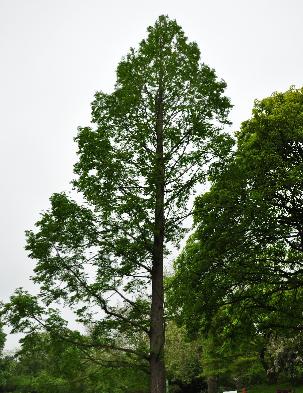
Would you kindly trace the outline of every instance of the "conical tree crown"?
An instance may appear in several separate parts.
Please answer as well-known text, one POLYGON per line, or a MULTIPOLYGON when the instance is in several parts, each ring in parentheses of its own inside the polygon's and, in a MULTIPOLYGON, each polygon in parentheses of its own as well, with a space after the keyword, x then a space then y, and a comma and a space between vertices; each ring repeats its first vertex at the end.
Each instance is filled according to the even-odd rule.
MULTIPOLYGON (((152 220, 154 212, 156 146, 156 132, 157 104, 161 95, 165 173, 167 202, 166 207, 171 215, 166 218, 182 216, 189 194, 196 183, 204 181, 206 166, 213 161, 215 156, 223 157, 230 149, 231 141, 228 136, 220 134, 221 125, 227 123, 227 115, 231 106, 228 98, 224 96, 225 82, 217 79, 214 71, 204 64, 200 63, 200 52, 195 42, 188 42, 180 26, 174 21, 165 16, 160 16, 154 26, 148 28, 148 37, 139 44, 138 49, 131 49, 128 54, 117 67, 117 80, 113 94, 96 93, 92 108, 92 120, 98 127, 94 130, 82 127, 77 138, 79 146, 80 159, 75 168, 79 178, 75 183, 80 191, 93 203, 102 206, 102 211, 109 213, 115 205, 120 212, 134 217, 133 209, 140 205, 141 216, 152 220), (125 184, 132 187, 126 189, 125 184)), ((177 224, 172 233, 178 228, 177 224)), ((168 227, 173 228, 173 223, 168 227)))

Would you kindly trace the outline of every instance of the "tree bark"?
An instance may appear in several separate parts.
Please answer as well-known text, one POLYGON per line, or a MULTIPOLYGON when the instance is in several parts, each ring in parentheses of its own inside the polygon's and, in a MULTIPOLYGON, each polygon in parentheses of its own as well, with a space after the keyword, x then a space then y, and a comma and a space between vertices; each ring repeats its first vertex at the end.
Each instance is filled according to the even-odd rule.
POLYGON ((150 378, 151 376, 150 389, 150 393, 165 393, 166 389, 165 380, 164 348, 165 338, 164 309, 163 263, 165 218, 164 213, 165 174, 163 144, 163 92, 160 85, 156 100, 156 124, 155 128, 157 144, 156 148, 155 165, 155 211, 154 232, 153 255, 152 278, 152 293, 151 314, 150 337, 150 378))
POLYGON ((209 393, 217 393, 217 377, 215 377, 211 376, 207 378, 208 392, 209 393))

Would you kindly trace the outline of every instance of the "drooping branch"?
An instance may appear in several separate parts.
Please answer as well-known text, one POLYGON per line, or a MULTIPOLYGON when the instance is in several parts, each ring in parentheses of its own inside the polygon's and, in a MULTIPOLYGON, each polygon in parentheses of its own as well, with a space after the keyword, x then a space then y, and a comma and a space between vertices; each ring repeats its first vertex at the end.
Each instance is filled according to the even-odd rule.
POLYGON ((64 258, 60 254, 58 250, 56 250, 58 256, 64 265, 65 269, 71 273, 81 287, 84 288, 88 296, 96 299, 97 303, 106 314, 111 317, 115 317, 117 319, 122 321, 127 324, 132 326, 135 328, 145 332, 149 336, 149 330, 145 328, 141 325, 130 319, 121 314, 115 312, 108 307, 107 303, 100 294, 97 294, 94 290, 93 292, 90 285, 82 279, 80 277, 77 273, 73 271, 67 263, 65 263, 64 258))

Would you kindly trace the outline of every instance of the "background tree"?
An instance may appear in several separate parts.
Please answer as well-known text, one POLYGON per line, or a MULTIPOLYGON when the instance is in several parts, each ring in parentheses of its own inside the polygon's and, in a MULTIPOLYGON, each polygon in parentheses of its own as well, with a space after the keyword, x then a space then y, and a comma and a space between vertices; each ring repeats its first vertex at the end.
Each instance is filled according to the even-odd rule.
POLYGON ((302 299, 303 278, 302 273, 303 230, 302 209, 303 187, 303 89, 291 89, 284 93, 274 93, 271 97, 256 102, 252 118, 242 124, 241 131, 237 134, 238 148, 226 169, 218 175, 213 176, 214 181, 210 191, 197 198, 195 204, 195 218, 196 230, 182 254, 176 262, 175 289, 173 301, 182 306, 182 311, 189 322, 197 322, 193 315, 199 315, 200 323, 205 326, 219 307, 229 304, 233 313, 258 323, 259 329, 283 329, 290 334, 301 329, 302 299), (194 297, 198 302, 191 302, 194 297))
MULTIPOLYGON (((241 390, 244 386, 248 386, 266 381, 266 370, 264 370, 260 361, 260 352, 267 344, 266 338, 257 332, 254 325, 248 326, 243 326, 246 321, 242 322, 233 317, 227 307, 221 309, 212 322, 212 324, 205 335, 200 333, 200 342, 203 348, 201 359, 203 374, 205 377, 215 379, 218 386, 225 386, 225 390, 241 390)), ((213 389, 217 392, 217 387, 213 389)), ((209 393, 213 390, 209 389, 209 393)))
POLYGON ((6 338, 6 336, 3 330, 2 324, 0 322, 0 357, 1 355, 5 344, 6 338))
MULTIPOLYGON (((169 299, 176 316, 192 333, 200 331, 204 335, 210 332, 216 319, 225 311, 229 316, 228 322, 217 325, 217 334, 229 330, 230 335, 236 328, 238 334, 254 337, 264 337, 267 341, 278 336, 280 341, 297 334, 302 331, 303 259, 303 209, 303 89, 292 88, 284 93, 274 93, 271 97, 255 102, 252 118, 243 123, 237 135, 237 150, 221 173, 213 171, 211 179, 213 183, 209 191, 198 197, 195 202, 195 230, 175 264, 175 275, 172 279, 169 299)), ((260 351, 268 359, 263 364, 270 379, 270 369, 274 378, 275 371, 264 346, 260 351)))
MULTIPOLYGON (((165 389, 164 347, 163 272, 164 255, 169 255, 170 245, 177 244, 183 234, 182 221, 189 215, 188 200, 196 185, 204 182, 209 167, 222 161, 229 152, 232 144, 231 138, 222 132, 231 104, 224 94, 225 82, 217 79, 214 70, 200 62, 200 52, 195 42, 188 42, 182 30, 174 20, 161 15, 153 27, 148 27, 148 37, 140 43, 138 49, 132 49, 118 66, 116 87, 112 94, 96 93, 92 106, 92 121, 95 127, 80 128, 77 138, 79 159, 75 166, 76 179, 73 186, 84 199, 81 205, 64 194, 56 194, 51 197, 51 207, 36 224, 37 232, 27 232, 27 249, 37 262, 33 279, 42 288, 38 298, 47 306, 60 300, 76 313, 78 320, 93 330, 91 345, 118 352, 123 351, 134 357, 139 356, 150 363, 151 393, 162 393, 165 389), (114 338, 146 334, 150 340, 149 353, 135 350, 131 347, 117 347, 114 338)), ((38 305, 30 317, 36 320, 43 316, 38 305)))
POLYGON ((202 348, 199 340, 190 340, 184 328, 178 327, 174 321, 169 321, 166 326, 165 360, 168 381, 170 386, 169 391, 172 393, 176 393, 180 392, 185 393, 200 393, 205 386, 205 382, 201 376, 202 371, 201 364, 201 358, 202 348))
POLYGON ((119 359, 111 359, 111 354, 96 350, 92 353, 88 354, 67 341, 44 332, 26 335, 21 341, 21 347, 12 358, 5 358, 5 374, 6 378, 0 386, 0 392, 28 392, 51 393, 73 393, 82 392, 93 393, 97 391, 101 393, 144 393, 148 391, 148 376, 140 370, 130 366, 126 355, 122 354, 119 359))
POLYGON ((0 324, 0 388, 2 384, 5 383, 6 379, 6 362, 4 358, 3 350, 5 343, 6 336, 3 330, 1 323, 0 324))

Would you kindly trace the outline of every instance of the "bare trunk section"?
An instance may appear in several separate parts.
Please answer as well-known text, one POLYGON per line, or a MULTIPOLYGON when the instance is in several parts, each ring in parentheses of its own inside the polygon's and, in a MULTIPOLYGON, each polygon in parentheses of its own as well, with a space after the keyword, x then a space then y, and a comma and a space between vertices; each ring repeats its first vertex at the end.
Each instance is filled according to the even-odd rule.
POLYGON ((164 198, 165 176, 163 144, 163 92, 160 86, 156 100, 156 126, 155 128, 157 141, 155 167, 155 176, 156 192, 154 236, 153 253, 152 280, 152 293, 151 314, 150 337, 150 378, 151 376, 150 389, 150 393, 166 393, 165 378, 164 349, 165 337, 164 314, 164 297, 163 274, 164 229, 165 228, 164 207, 164 198))
POLYGON ((209 393, 217 393, 218 386, 217 385, 217 377, 214 377, 210 376, 207 378, 208 392, 209 393))

